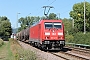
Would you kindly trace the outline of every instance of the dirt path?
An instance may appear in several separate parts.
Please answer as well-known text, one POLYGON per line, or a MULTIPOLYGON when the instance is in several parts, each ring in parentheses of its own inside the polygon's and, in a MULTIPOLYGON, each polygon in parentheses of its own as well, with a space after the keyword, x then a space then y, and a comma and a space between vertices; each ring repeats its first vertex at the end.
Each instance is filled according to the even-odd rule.
POLYGON ((12 54, 10 50, 9 42, 4 42, 4 44, 1 48, 0 46, 0 60, 13 60, 12 54))

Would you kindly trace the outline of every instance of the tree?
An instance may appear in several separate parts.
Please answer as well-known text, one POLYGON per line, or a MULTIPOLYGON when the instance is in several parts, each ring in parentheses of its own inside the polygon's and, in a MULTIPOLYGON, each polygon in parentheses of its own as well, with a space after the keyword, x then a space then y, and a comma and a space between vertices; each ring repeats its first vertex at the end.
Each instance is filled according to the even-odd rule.
POLYGON ((66 34, 68 34, 72 29, 72 20, 70 19, 65 18, 63 19, 62 20, 64 24, 64 28, 66 29, 64 29, 66 34))
POLYGON ((28 27, 34 24, 34 23, 39 21, 40 19, 39 15, 38 17, 35 17, 31 16, 33 17, 27 16, 29 17, 24 17, 26 18, 22 17, 17 21, 19 22, 21 27, 17 30, 20 31, 27 28, 28 27))
POLYGON ((44 16, 42 16, 41 19, 44 20, 47 18, 44 16))
POLYGON ((34 22, 38 22, 40 19, 39 15, 38 17, 33 17, 35 18, 34 22))
MULTIPOLYGON (((76 28, 80 31, 83 31, 84 29, 84 2, 82 2, 80 3, 75 4, 73 5, 73 9, 74 10, 70 11, 70 17, 72 17, 74 19, 75 27, 76 28)), ((86 7, 85 5, 86 8, 85 11, 86 9, 85 13, 86 11, 86 17, 85 15, 86 19, 86 30, 89 31, 90 31, 90 27, 89 29, 90 25, 90 3, 89 2, 85 2, 86 7)))
POLYGON ((10 36, 12 33, 11 23, 10 23, 8 18, 6 17, 0 17, 0 37, 3 38, 10 37, 10 36))
POLYGON ((57 19, 56 15, 57 17, 57 15, 53 13, 50 13, 48 18, 51 19, 57 19))
POLYGON ((9 22, 9 20, 5 15, 4 17, 0 17, 0 21, 4 21, 8 20, 9 22))

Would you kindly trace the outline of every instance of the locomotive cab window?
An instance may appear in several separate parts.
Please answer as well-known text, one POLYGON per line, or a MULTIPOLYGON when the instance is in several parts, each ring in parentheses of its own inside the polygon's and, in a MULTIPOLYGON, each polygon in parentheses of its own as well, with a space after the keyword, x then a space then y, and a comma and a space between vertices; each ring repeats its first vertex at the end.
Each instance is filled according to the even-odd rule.
POLYGON ((45 28, 53 28, 53 27, 52 23, 45 22, 45 28))
POLYGON ((54 27, 52 28, 61 28, 61 23, 54 23, 54 27))
POLYGON ((45 28, 61 28, 61 26, 62 28, 61 23, 57 22, 45 22, 44 25, 45 23, 45 28))

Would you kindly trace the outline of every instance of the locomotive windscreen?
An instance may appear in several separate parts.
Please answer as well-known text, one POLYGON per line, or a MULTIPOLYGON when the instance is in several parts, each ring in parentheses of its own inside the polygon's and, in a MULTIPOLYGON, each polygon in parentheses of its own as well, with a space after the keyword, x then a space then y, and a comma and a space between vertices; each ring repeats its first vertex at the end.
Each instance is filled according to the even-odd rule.
POLYGON ((59 30, 62 26, 63 25, 59 22, 45 22, 45 28, 59 28, 59 30))

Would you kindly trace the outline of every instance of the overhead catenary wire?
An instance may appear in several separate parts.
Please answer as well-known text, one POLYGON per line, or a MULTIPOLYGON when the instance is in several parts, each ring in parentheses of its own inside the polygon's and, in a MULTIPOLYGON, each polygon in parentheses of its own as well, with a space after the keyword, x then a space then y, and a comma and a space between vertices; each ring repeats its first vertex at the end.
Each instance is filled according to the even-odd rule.
MULTIPOLYGON (((66 13, 72 9, 69 9, 65 11, 60 13, 60 15, 62 15, 66 13)), ((60 8, 67 7, 71 5, 69 4, 68 4, 64 6, 60 6, 60 8)), ((75 0, 75 3, 77 3, 77 0, 75 0)), ((54 9, 57 11, 60 11, 56 9, 54 9)), ((72 3, 72 2, 71 1, 71 3, 72 3)))
POLYGON ((43 6, 44 9, 45 7, 44 12, 44 14, 48 20, 48 16, 47 16, 50 10, 50 8, 55 8, 52 6, 43 6), (49 8, 47 12, 46 12, 46 8, 49 8))
MULTIPOLYGON (((60 13, 62 15, 66 13, 72 9, 69 9, 65 11, 60 13)), ((46 5, 49 6, 56 2, 58 0, 53 0, 50 4, 46 5)), ((39 15, 43 10, 43 9, 36 14, 37 15, 39 15)), ((70 4, 65 5, 67 6, 61 6, 61 8, 69 6, 70 4)), ((77 0, 74 2, 77 3, 77 0)), ((56 11, 60 11, 58 10, 56 9, 56 11)), ((51 0, 47 0, 49 1, 51 0)), ((44 4, 45 4, 45 3, 44 2, 44 4)), ((40 9, 41 9, 41 8, 40 7, 40 9)))
MULTIPOLYGON (((46 5, 49 6, 55 2, 57 0, 53 0, 50 4, 46 5)), ((37 14, 37 15, 41 13, 43 10, 42 10, 38 13, 37 14)), ((49 1, 50 0, 48 0, 48 1, 49 1)), ((41 8, 40 7, 40 9, 41 9, 41 8)))
MULTIPOLYGON (((41 7, 36 9, 36 10, 40 10, 39 9, 41 10, 35 15, 37 16, 40 12, 44 11, 40 9, 42 8, 41 7)), ((43 3, 44 4, 49 1, 49 0, 43 3)))
POLYGON ((53 1, 48 5, 54 4, 53 3, 57 0, 55 0, 53 1))

